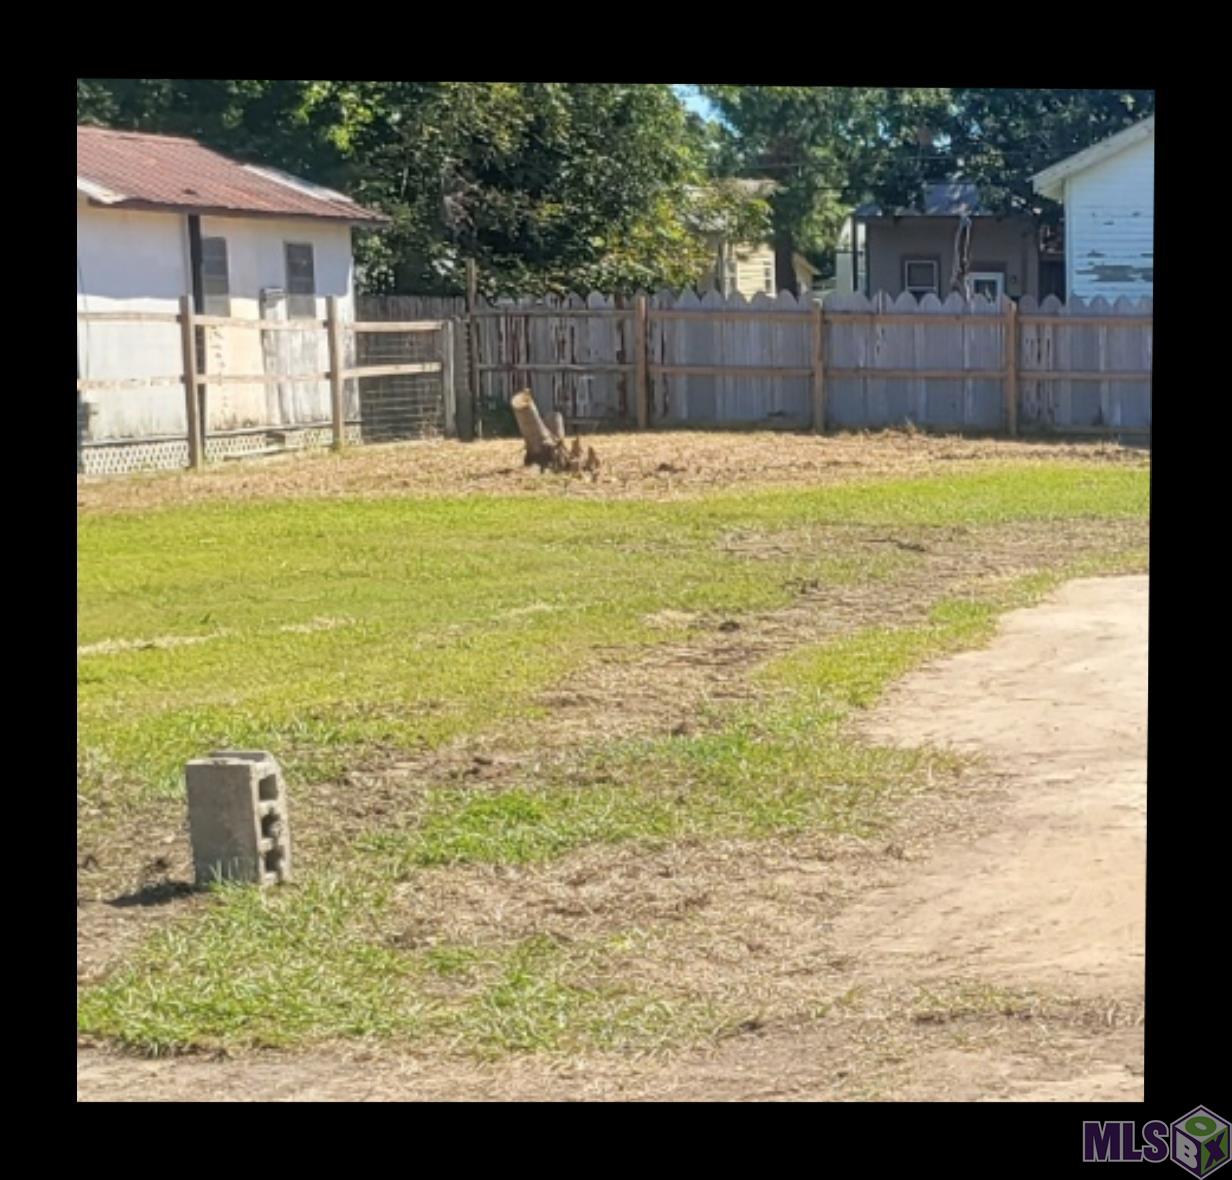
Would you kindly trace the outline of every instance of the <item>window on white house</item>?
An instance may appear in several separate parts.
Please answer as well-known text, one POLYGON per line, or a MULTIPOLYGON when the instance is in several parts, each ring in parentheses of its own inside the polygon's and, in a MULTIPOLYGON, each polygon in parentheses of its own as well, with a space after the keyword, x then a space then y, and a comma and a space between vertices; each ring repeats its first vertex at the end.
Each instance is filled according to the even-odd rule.
POLYGON ((285 243, 286 273, 287 315, 289 319, 316 318, 316 294, 314 253, 312 244, 285 243))
POLYGON ((227 244, 225 239, 220 237, 201 238, 201 275, 204 309, 206 315, 229 317, 231 313, 229 293, 229 277, 227 244))
POLYGON ((939 294, 938 262, 931 259, 905 259, 903 288, 917 298, 928 293, 939 294))
POLYGON ((763 279, 765 292, 769 294, 774 294, 775 289, 774 280, 774 262, 770 261, 763 262, 763 279))

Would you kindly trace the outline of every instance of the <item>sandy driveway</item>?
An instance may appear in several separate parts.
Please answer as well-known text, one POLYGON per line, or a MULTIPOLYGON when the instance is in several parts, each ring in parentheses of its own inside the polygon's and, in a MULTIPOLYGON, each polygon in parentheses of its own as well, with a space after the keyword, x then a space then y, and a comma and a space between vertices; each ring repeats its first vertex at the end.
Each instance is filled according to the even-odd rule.
POLYGON ((192 1058, 146 1063, 85 1050, 78 1055, 78 1098, 456 1099, 601 1098, 736 1099, 795 1098, 1142 1100, 1147 640, 1148 579, 1129 577, 1072 582, 1040 607, 1008 615, 990 647, 948 659, 902 681, 866 721, 867 734, 879 741, 950 744, 980 752, 1006 779, 1006 792, 975 828, 936 844, 923 861, 903 861, 894 880, 843 911, 824 934, 850 960, 851 987, 887 998, 881 1011, 849 1021, 824 1020, 800 1029, 777 1029, 663 1062, 632 1062, 610 1056, 552 1066, 533 1058, 486 1066, 324 1052, 215 1062, 192 1058), (908 990, 952 988, 956 978, 977 996, 1017 993, 1062 997, 1108 1019, 1008 1022, 981 1038, 955 1040, 950 1026, 925 1024, 892 1006, 908 990))

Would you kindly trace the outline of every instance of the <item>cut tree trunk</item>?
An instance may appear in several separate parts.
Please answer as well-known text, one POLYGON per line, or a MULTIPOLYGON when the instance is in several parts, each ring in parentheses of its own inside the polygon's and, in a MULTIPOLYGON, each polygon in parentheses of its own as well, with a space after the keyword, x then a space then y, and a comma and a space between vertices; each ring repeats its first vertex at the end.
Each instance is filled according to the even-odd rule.
POLYGON ((538 464, 541 469, 554 465, 557 446, 560 441, 546 425, 540 415, 530 390, 517 392, 510 401, 525 447, 524 465, 538 464))
POLYGON ((552 417, 555 430, 549 429, 540 416, 530 391, 526 390, 515 393, 510 403, 525 445, 524 465, 538 465, 541 471, 548 469, 561 473, 589 473, 593 481, 598 478, 600 462, 593 448, 588 446, 584 458, 580 438, 575 437, 571 448, 566 445, 564 420, 559 411, 553 413, 552 417))

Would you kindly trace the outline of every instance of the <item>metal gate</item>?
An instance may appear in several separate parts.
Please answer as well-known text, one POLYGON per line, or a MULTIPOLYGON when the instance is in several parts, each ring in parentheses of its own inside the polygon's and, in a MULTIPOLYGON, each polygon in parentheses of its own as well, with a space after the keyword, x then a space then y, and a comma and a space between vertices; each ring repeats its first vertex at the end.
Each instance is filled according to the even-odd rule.
POLYGON ((394 307, 382 307, 383 300, 364 300, 355 329, 355 370, 373 370, 367 374, 356 374, 358 413, 361 438, 366 444, 455 434, 454 346, 455 326, 452 320, 428 320, 411 323, 399 318, 394 307))

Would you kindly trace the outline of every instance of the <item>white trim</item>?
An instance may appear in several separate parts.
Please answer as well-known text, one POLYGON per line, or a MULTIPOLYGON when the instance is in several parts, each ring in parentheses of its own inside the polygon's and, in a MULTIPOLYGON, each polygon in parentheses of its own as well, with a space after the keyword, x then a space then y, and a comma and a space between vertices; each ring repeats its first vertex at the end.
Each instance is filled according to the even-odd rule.
POLYGON ((331 202, 338 202, 354 207, 355 203, 345 194, 316 185, 302 179, 269 167, 246 164, 240 166, 245 170, 308 196, 331 202))
POLYGON ((76 177, 76 191, 83 194, 91 199, 103 204, 115 204, 125 199, 122 194, 118 194, 80 176, 76 177))
POLYGON ((1034 175, 1032 181, 1035 191, 1041 195, 1057 200, 1061 200, 1062 183, 1066 178, 1153 136, 1156 116, 1152 115, 1142 121, 1087 148, 1034 175))
POLYGON ((971 292, 975 294, 975 284, 980 281, 995 281, 996 287, 996 293, 993 300, 994 304, 1005 292, 1005 275, 998 271, 978 271, 969 274, 971 292))

